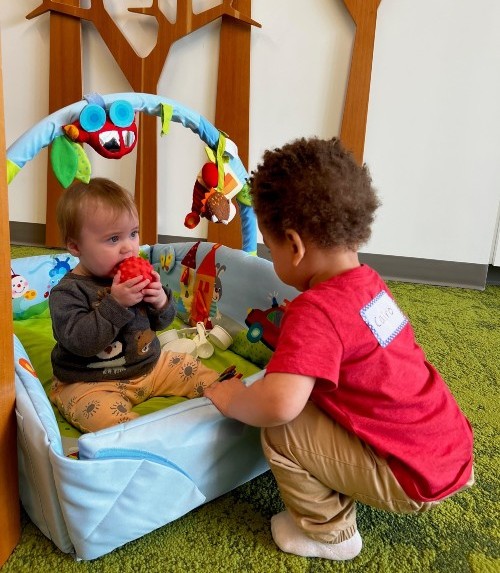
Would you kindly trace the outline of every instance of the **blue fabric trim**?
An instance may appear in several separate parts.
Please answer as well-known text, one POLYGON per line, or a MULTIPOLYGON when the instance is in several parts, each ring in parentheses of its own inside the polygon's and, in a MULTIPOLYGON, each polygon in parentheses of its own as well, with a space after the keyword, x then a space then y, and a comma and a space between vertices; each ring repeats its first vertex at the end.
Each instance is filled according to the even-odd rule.
POLYGON ((112 458, 121 459, 133 459, 146 460, 166 466, 179 472, 191 481, 193 481, 190 475, 177 465, 167 459, 144 450, 117 448, 105 448, 96 452, 94 459, 108 459, 112 458))

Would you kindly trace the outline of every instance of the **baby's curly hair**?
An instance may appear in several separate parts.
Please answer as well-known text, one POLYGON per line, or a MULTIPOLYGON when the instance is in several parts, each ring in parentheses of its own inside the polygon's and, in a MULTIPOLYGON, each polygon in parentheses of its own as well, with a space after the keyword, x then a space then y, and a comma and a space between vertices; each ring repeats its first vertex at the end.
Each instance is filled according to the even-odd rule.
POLYGON ((285 229, 294 229, 304 238, 321 248, 344 247, 355 250, 369 239, 375 210, 381 205, 372 184, 371 176, 366 165, 360 166, 338 139, 324 140, 315 137, 297 139, 282 147, 264 152, 263 160, 251 174, 250 183, 253 206, 260 225, 277 240, 285 239, 285 229))

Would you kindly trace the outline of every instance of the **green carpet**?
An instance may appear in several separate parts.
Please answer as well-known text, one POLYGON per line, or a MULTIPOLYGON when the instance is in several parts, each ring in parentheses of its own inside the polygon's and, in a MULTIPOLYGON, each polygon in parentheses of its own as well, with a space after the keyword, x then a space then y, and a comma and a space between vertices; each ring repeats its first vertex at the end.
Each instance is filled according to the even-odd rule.
MULTIPOLYGON (((419 516, 398 516, 358 505, 358 526, 365 545, 361 553, 353 562, 341 563, 297 557, 280 552, 272 541, 269 525, 270 517, 283 508, 272 475, 268 472, 249 483, 171 523, 92 562, 77 562, 61 552, 23 515, 22 540, 2 569, 2 573, 37 572, 95 572, 124 573, 214 572, 297 573, 341 572, 386 573, 462 573, 500 573, 499 477, 500 461, 498 442, 499 428, 500 334, 500 286, 488 286, 484 292, 462 289, 390 282, 390 286, 402 308, 412 321, 418 340, 431 360, 442 373, 474 428, 476 486, 448 500, 430 512, 419 516)), ((13 256, 42 253, 16 246, 12 251, 13 256)))

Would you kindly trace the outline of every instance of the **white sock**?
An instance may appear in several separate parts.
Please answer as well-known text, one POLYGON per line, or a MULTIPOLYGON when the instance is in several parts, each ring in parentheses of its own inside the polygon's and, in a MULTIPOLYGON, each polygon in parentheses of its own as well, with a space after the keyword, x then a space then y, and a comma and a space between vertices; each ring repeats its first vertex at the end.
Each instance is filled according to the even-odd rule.
POLYGON ((272 517, 271 522, 271 529, 273 538, 278 547, 285 552, 305 557, 318 557, 333 560, 347 560, 352 559, 360 553, 362 546, 362 540, 358 531, 349 539, 339 543, 335 544, 316 541, 309 537, 297 527, 288 511, 284 511, 272 517))

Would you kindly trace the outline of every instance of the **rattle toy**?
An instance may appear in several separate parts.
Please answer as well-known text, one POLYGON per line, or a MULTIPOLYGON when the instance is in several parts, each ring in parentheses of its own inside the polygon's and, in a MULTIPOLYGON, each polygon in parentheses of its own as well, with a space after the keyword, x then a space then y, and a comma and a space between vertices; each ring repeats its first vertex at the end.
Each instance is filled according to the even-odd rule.
POLYGON ((114 273, 120 271, 121 275, 120 278, 120 282, 124 282, 132 278, 142 275, 144 279, 154 280, 152 273, 154 269, 152 265, 146 260, 137 256, 135 257, 130 257, 120 262, 115 268, 114 273))

